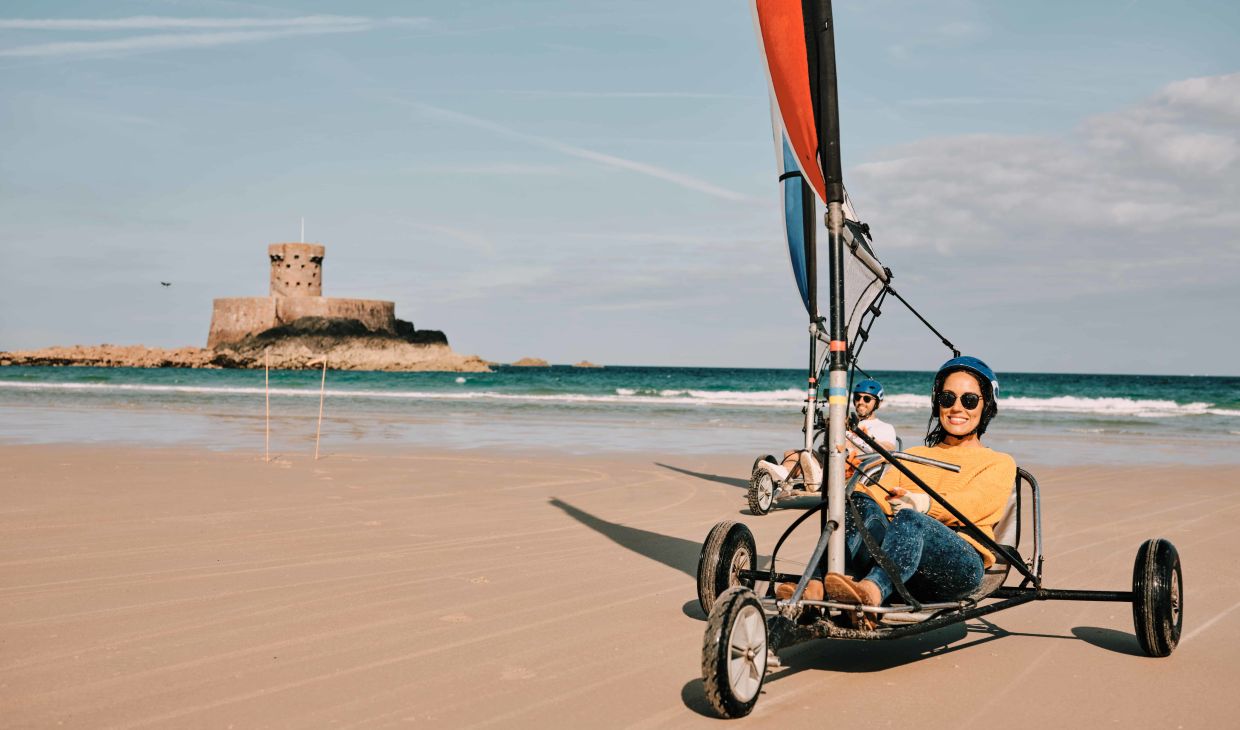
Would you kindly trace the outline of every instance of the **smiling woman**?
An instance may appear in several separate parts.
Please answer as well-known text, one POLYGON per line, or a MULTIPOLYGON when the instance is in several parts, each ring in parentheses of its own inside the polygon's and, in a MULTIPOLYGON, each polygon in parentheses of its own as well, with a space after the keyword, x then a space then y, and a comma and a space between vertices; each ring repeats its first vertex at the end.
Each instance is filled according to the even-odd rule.
POLYGON ((997 413, 998 380, 995 374, 985 363, 976 358, 966 356, 952 359, 943 365, 936 376, 931 401, 931 413, 925 442, 930 448, 944 443, 953 446, 980 446, 980 439, 997 413))
MULTIPOLYGON (((925 446, 910 449, 908 453, 958 465, 959 473, 917 464, 907 466, 933 490, 990 537, 1003 514, 1016 477, 1016 465, 1011 456, 985 448, 980 439, 997 410, 998 379, 982 360, 968 356, 949 359, 935 375, 932 402, 932 415, 925 446)), ((986 570, 995 563, 995 554, 961 529, 965 525, 905 474, 893 469, 876 485, 859 486, 851 498, 866 529, 872 534, 899 573, 898 577, 920 601, 956 600, 978 589, 986 570)), ((828 573, 821 584, 812 581, 806 591, 806 598, 829 596, 831 600, 878 607, 896 590, 892 575, 874 561, 865 545, 853 515, 848 516, 846 534, 845 574, 828 573)), ((791 598, 795 585, 788 582, 777 587, 777 597, 791 598)), ((868 618, 858 619, 872 629, 868 618)))

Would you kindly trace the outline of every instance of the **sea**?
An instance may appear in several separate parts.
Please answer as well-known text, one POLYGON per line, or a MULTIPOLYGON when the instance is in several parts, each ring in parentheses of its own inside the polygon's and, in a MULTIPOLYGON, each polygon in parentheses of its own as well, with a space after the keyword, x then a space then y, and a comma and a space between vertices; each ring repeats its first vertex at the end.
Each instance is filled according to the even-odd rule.
MULTIPOLYGON (((375 449, 475 449, 521 453, 729 454, 749 458, 797 447, 803 440, 804 370, 676 367, 534 368, 499 366, 492 373, 414 373, 227 370, 60 367, 0 367, 0 444, 84 443, 198 447, 283 454, 312 453, 317 436, 324 455, 375 449)), ((1002 373, 998 415, 983 441, 1027 464, 1240 464, 1240 377, 1017 373, 1002 373)), ((878 415, 895 426, 905 448, 922 442, 929 414, 930 372, 874 371, 887 393, 878 415)))

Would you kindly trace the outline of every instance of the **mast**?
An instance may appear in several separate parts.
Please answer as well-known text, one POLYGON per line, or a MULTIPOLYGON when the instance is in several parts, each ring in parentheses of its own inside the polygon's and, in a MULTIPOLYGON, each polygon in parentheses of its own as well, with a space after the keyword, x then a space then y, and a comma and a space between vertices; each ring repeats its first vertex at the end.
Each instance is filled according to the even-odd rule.
POLYGON ((828 245, 829 311, 828 324, 829 338, 828 413, 826 488, 822 490, 823 498, 828 500, 824 528, 831 530, 827 551, 827 571, 844 573, 845 541, 844 498, 846 456, 840 447, 845 443, 845 425, 848 412, 847 376, 847 334, 845 329, 843 215, 844 192, 840 154, 839 113, 833 18, 831 0, 802 0, 807 21, 807 46, 811 94, 815 101, 814 113, 819 143, 819 163, 822 167, 826 190, 828 245))

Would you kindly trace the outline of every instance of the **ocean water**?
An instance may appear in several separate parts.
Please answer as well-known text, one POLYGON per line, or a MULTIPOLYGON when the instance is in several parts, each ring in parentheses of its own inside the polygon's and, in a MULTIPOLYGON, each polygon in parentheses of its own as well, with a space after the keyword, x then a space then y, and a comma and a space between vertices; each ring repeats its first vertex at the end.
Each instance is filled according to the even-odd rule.
MULTIPOLYGON (((500 366, 495 373, 427 373, 327 372, 322 430, 324 451, 393 446, 527 450, 531 451, 762 454, 799 445, 804 376, 803 370, 663 367, 519 368, 500 366)), ((112 368, 0 367, 0 441, 8 443, 107 442, 263 450, 269 408, 273 451, 312 450, 319 409, 320 372, 272 371, 269 407, 263 371, 112 368)), ((1240 463, 1240 377, 1219 377, 1001 373, 1000 412, 985 439, 989 446, 1011 452, 1024 464, 1111 463, 1240 463)), ((876 371, 888 394, 879 416, 895 425, 906 447, 921 442, 929 412, 930 372, 876 371)))

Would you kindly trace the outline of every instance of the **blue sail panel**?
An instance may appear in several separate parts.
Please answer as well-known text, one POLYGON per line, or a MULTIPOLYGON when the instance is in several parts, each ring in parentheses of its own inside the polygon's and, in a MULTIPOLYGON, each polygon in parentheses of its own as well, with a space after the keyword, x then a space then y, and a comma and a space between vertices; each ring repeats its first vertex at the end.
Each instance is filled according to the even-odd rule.
POLYGON ((784 208, 785 232, 790 259, 797 286, 807 312, 813 317, 813 313, 810 309, 806 254, 806 244, 804 228, 804 213, 806 204, 813 205, 813 200, 805 200, 805 189, 795 155, 785 135, 781 134, 782 150, 782 158, 780 162, 780 176, 784 208))

